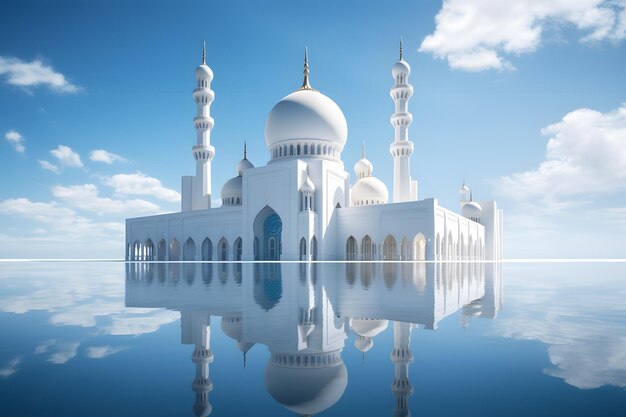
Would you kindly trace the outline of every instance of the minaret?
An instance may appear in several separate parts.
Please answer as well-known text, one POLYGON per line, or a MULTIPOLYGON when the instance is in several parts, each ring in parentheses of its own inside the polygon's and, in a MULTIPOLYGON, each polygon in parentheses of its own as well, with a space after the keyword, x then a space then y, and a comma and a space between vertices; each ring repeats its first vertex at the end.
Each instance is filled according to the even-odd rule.
POLYGON ((213 388, 213 384, 209 378, 209 364, 213 362, 213 355, 210 349, 210 315, 202 311, 181 311, 181 338, 183 344, 194 344, 194 349, 192 356, 192 360, 196 367, 196 373, 192 385, 192 389, 195 393, 195 402, 193 408, 194 414, 198 417, 205 417, 211 414, 212 407, 209 401, 209 393, 213 388))
POLYGON ((393 417, 407 417, 411 415, 408 405, 408 398, 413 392, 413 388, 409 380, 409 374, 408 370, 409 364, 413 362, 413 355, 410 349, 410 341, 411 331, 414 325, 410 323, 396 321, 394 324, 394 348, 390 356, 395 369, 395 377, 391 387, 396 399, 396 403, 393 410, 393 417))
POLYGON ((414 147, 413 143, 408 140, 408 128, 412 121, 412 115, 408 110, 408 101, 413 93, 413 86, 407 82, 410 72, 410 67, 408 63, 403 60, 403 55, 402 38, 400 41, 400 56, 398 61, 394 65, 392 69, 392 75, 394 79, 394 85, 390 91, 390 95, 394 102, 395 106, 395 112, 390 119, 395 131, 394 141, 390 146, 390 151, 394 159, 393 196, 393 202, 403 202, 417 199, 417 181, 411 181, 410 172, 410 157, 413 151, 414 147))
POLYGON ((197 115, 194 117, 193 122, 197 132, 197 143, 193 146, 192 151, 193 156, 196 161, 196 174, 192 181, 191 202, 191 210, 199 210, 209 208, 211 204, 211 162, 215 154, 215 150, 210 141, 210 132, 214 125, 214 121, 210 114, 210 106, 214 99, 214 92, 211 90, 210 85, 213 78, 213 72, 206 64, 206 45, 203 48, 202 63, 196 69, 195 74, 197 81, 197 86, 193 92, 193 97, 197 107, 197 115))

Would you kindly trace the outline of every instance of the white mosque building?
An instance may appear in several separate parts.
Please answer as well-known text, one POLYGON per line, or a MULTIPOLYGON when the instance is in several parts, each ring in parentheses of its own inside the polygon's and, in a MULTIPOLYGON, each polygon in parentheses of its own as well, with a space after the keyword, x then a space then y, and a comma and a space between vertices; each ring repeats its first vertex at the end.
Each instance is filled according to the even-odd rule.
POLYGON ((269 154, 267 165, 256 167, 245 156, 236 166, 237 175, 225 183, 221 190, 222 207, 212 208, 211 163, 217 152, 211 142, 211 130, 215 123, 209 112, 215 96, 211 86, 214 74, 206 63, 206 49, 195 73, 197 85, 192 94, 198 111, 193 120, 198 139, 191 150, 196 163, 196 175, 182 177, 182 212, 126 220, 126 259, 140 261, 361 260, 500 260, 502 255, 502 212, 493 200, 474 202, 471 191, 464 184, 460 191, 461 214, 440 206, 436 198, 418 199, 418 182, 411 177, 410 160, 415 145, 409 140, 408 129, 413 119, 407 105, 414 89, 409 82, 410 66, 403 58, 401 44, 399 60, 392 67, 393 84, 390 94, 395 106, 391 121, 395 134, 389 149, 394 162, 392 201, 385 184, 373 176, 373 164, 363 156, 354 166, 355 178, 353 184, 340 156, 348 138, 347 121, 337 103, 310 85, 308 57, 305 51, 304 78, 302 86, 279 101, 269 113, 265 126, 265 140, 269 154))

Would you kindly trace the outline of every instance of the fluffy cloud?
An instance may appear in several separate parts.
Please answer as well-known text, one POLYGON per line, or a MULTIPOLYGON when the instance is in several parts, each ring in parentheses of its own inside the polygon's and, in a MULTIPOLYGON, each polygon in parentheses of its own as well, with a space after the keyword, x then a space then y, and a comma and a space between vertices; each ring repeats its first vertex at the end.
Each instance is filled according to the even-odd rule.
POLYGON ((107 151, 102 149, 98 149, 91 152, 89 157, 92 161, 101 162, 108 164, 112 164, 115 162, 126 162, 126 159, 121 156, 107 151))
POLYGON ((59 145, 56 149, 49 151, 59 162, 63 166, 77 168, 83 167, 83 164, 78 153, 74 152, 70 147, 63 145, 59 145))
POLYGON ((9 130, 5 135, 5 139, 9 142, 16 152, 21 153, 25 153, 24 139, 20 133, 14 130, 9 130))
POLYGON ((41 168, 52 172, 58 174, 60 173, 59 170, 58 166, 57 166, 53 164, 48 161, 44 160, 38 160, 39 163, 41 168))
POLYGON ((124 348, 116 348, 108 345, 106 346, 98 346, 88 347, 86 350, 86 357, 93 359, 100 359, 106 357, 124 350, 124 348))
POLYGON ((24 88, 27 92, 31 88, 42 86, 47 87, 56 92, 69 93, 76 93, 79 89, 77 86, 69 82, 64 75, 56 71, 50 66, 45 64, 42 60, 38 59, 28 62, 12 57, 0 56, 0 76, 4 76, 8 84, 24 88))
POLYGON ((490 69, 506 69, 514 67, 502 56, 509 54, 515 55, 534 51, 540 46, 542 34, 548 25, 559 24, 571 25, 584 33, 581 42, 594 42, 606 40, 615 42, 623 40, 626 35, 626 0, 528 0, 504 1, 482 0, 444 0, 442 7, 436 17, 436 30, 424 39, 419 51, 431 53, 438 57, 447 59, 451 68, 474 71, 490 69))
POLYGON ((0 368, 0 377, 5 378, 7 378, 12 375, 18 371, 18 367, 21 362, 21 356, 18 356, 9 361, 3 368, 0 368))
POLYGON ((53 195, 73 207, 99 214, 120 213, 157 213, 160 208, 156 205, 147 201, 138 199, 128 200, 116 200, 109 198, 98 197, 99 192, 97 186, 93 184, 82 184, 84 185, 65 186, 57 185, 52 188, 53 195))
POLYGON ((626 103, 616 110, 606 113, 588 109, 580 109, 570 112, 560 121, 542 129, 542 133, 550 137, 547 144, 546 158, 537 168, 501 178, 496 184, 497 192, 501 195, 519 201, 533 201, 554 212, 581 203, 571 197, 579 195, 598 195, 614 193, 626 189, 626 103))
POLYGON ((174 202, 180 202, 181 197, 179 193, 174 190, 163 187, 160 181, 155 178, 147 176, 140 172, 132 174, 122 174, 114 175, 104 180, 106 184, 114 188, 116 195, 148 195, 165 201, 174 202))

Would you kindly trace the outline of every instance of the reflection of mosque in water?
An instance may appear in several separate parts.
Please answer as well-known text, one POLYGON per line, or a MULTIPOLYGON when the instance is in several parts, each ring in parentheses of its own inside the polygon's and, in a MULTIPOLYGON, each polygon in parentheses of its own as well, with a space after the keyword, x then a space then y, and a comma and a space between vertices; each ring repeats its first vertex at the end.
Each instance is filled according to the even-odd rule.
POLYGON ((396 375, 391 387, 396 400, 393 416, 410 416, 407 401, 413 390, 407 370, 413 358, 410 348, 411 332, 418 328, 436 329, 439 321, 461 309, 461 325, 466 326, 473 317, 495 318, 501 306, 500 265, 475 263, 443 264, 210 264, 144 264, 127 264, 126 303, 129 307, 166 308, 181 311, 182 343, 196 345, 191 358, 196 365, 196 374, 192 387, 196 394, 194 411, 197 416, 208 416, 212 411, 208 396, 213 387, 209 374, 209 364, 214 361, 210 348, 211 316, 220 316, 223 333, 235 340, 243 355, 258 342, 269 347, 270 357, 265 374, 266 387, 271 396, 288 410, 303 416, 317 414, 331 407, 342 397, 348 383, 348 373, 341 355, 350 330, 355 333, 355 348, 364 353, 372 348, 374 338, 390 326, 389 320, 393 321, 394 346, 390 356, 396 375))

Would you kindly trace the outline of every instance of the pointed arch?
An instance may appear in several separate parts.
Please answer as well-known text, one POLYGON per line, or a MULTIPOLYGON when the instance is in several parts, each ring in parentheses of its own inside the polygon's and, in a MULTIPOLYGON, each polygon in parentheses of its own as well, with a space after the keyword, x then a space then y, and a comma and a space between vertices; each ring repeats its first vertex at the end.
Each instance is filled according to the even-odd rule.
POLYGON ((448 260, 452 260, 454 255, 454 245, 453 236, 451 231, 449 231, 447 236, 446 243, 446 259, 448 260))
POLYGON ((160 261, 165 261, 166 259, 166 251, 167 245, 165 239, 161 239, 158 244, 157 251, 157 260, 160 261))
POLYGON ((170 241, 169 248, 169 261, 179 261, 180 259, 180 244, 176 238, 175 238, 170 241))
POLYGON ((183 260, 186 261, 195 261, 196 249, 196 245, 194 240, 191 237, 187 239, 187 240, 183 246, 183 260))
POLYGON ((227 261, 228 259, 228 242, 226 238, 222 237, 219 242, 218 245, 218 260, 221 261, 227 261))
POLYGON ((306 258, 306 240, 303 236, 303 238, 301 238, 299 248, 299 259, 300 261, 304 261, 308 260, 306 258))
POLYGON ((370 236, 369 235, 365 235, 362 240, 361 247, 361 260, 371 260, 373 259, 372 252, 372 240, 370 236))
POLYGON ((202 261, 212 261, 213 257, 213 245, 211 240, 207 237, 208 238, 205 238, 202 244, 201 251, 201 255, 202 261))
POLYGON ((254 235, 258 240, 258 254, 259 260, 279 260, 282 252, 282 219, 275 210, 266 205, 256 216, 253 225, 254 235))
POLYGON ((411 257, 409 246, 409 241, 406 236, 402 238, 400 249, 400 259, 406 261, 406 260, 410 260, 410 255, 411 257))
POLYGON ((350 261, 357 260, 358 246, 356 239, 353 236, 349 236, 346 243, 346 255, 345 259, 350 261))
POLYGON ((145 260, 152 261, 154 260, 154 244, 150 238, 148 238, 144 245, 145 249, 145 260))
POLYGON ((413 260, 420 261, 426 261, 426 239, 423 233, 420 232, 414 237, 413 242, 413 260))
POLYGON ((242 240, 239 236, 235 241, 233 248, 233 257, 235 261, 241 261, 242 253, 242 240))
POLYGON ((383 260, 397 260, 397 245, 396 240, 390 233, 385 239, 383 245, 383 260))

